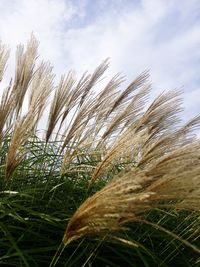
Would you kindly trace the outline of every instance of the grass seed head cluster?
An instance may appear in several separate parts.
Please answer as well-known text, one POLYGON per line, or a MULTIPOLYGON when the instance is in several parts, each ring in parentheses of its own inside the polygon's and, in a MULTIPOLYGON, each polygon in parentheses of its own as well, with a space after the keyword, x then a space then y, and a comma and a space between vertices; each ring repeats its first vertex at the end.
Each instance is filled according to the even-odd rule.
MULTIPOLYGON (((15 76, 1 93, 0 108, 0 144, 2 149, 7 144, 3 161, 4 171, 1 175, 5 190, 9 190, 15 178, 15 174, 30 156, 29 143, 34 141, 40 129, 40 120, 47 119, 42 139, 46 149, 50 143, 59 144, 57 153, 59 157, 59 169, 61 182, 68 175, 72 175, 74 183, 86 176, 88 181, 85 191, 91 190, 99 181, 103 181, 104 186, 90 196, 79 206, 69 222, 63 237, 63 243, 68 244, 73 240, 90 235, 103 235, 107 233, 114 235, 120 230, 126 229, 127 223, 148 223, 143 215, 154 210, 167 211, 190 211, 200 214, 200 143, 194 132, 200 127, 200 116, 196 116, 184 125, 180 124, 182 105, 181 90, 166 91, 157 96, 152 103, 148 105, 148 100, 151 89, 148 72, 143 72, 123 90, 121 86, 125 78, 117 74, 100 90, 94 90, 96 84, 100 82, 109 64, 108 60, 103 61, 91 74, 85 72, 78 81, 73 71, 69 71, 66 75, 62 75, 60 81, 55 86, 53 69, 49 62, 39 62, 38 55, 38 42, 32 34, 26 46, 22 45, 17 46, 16 57, 15 76), (28 104, 27 111, 22 110, 28 98, 28 104)), ((9 56, 9 49, 0 42, 0 83, 3 78, 9 56)), ((199 224, 190 230, 192 235, 197 232, 199 224)), ((118 238, 128 244, 128 240, 118 238)), ((45 164, 49 167, 47 159, 45 164)), ((196 246, 195 251, 200 251, 196 246)))

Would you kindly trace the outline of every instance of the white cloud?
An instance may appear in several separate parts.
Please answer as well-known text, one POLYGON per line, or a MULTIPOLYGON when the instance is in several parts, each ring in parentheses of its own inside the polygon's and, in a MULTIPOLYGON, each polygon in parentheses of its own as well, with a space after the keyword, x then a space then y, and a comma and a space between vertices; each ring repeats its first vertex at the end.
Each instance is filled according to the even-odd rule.
POLYGON ((70 2, 67 2, 63 0, 56 1, 42 0, 27 0, 16 0, 10 1, 4 0, 0 2, 0 10, 2 10, 0 17, 0 38, 5 42, 9 44, 13 50, 17 44, 21 42, 26 43, 27 39, 29 39, 31 32, 35 32, 34 33, 40 42, 40 52, 43 58, 52 62, 57 72, 63 71, 63 45, 62 41, 64 32, 65 25, 74 15, 77 11, 70 2))
POLYGON ((111 57, 111 66, 107 76, 122 71, 130 80, 145 69, 150 69, 154 86, 154 92, 161 90, 184 86, 187 97, 186 101, 187 113, 194 115, 191 110, 200 112, 200 87, 197 80, 199 75, 200 65, 199 61, 200 57, 199 47, 200 43, 200 20, 197 15, 200 9, 200 4, 198 0, 182 0, 180 5, 180 0, 171 0, 165 1, 161 0, 109 1, 100 1, 78 0, 74 1, 56 0, 15 0, 11 1, 1 0, 0 4, 0 28, 0 37, 13 47, 20 42, 25 42, 33 30, 40 42, 40 52, 45 59, 49 59, 55 67, 55 71, 60 74, 72 67, 79 71, 90 70, 107 57, 111 57))

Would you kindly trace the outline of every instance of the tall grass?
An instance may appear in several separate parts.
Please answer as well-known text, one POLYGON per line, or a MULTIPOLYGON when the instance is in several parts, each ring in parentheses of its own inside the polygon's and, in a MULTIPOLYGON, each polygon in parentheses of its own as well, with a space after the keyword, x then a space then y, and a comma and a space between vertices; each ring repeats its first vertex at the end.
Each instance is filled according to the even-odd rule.
MULTIPOLYGON (((101 89, 96 89, 110 63, 106 59, 90 74, 86 72, 78 81, 73 70, 63 75, 56 86, 54 79, 55 75, 49 62, 38 62, 38 43, 33 34, 26 46, 20 44, 17 48, 16 59, 15 76, 1 93, 0 110, 0 243, 0 265, 6 266, 200 266, 200 149, 199 140, 195 134, 200 125, 200 115, 193 118, 185 124, 181 124, 182 100, 180 90, 166 91, 157 96, 149 105, 148 100, 151 89, 148 72, 143 72, 124 89, 122 85, 125 78, 117 74, 101 89)), ((0 42, 0 83, 3 79, 10 50, 0 42)))

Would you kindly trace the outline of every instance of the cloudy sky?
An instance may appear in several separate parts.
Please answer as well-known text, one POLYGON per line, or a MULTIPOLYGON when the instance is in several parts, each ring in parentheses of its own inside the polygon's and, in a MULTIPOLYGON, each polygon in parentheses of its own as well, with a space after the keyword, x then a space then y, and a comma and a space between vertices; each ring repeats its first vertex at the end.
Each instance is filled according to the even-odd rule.
POLYGON ((70 0, 0 0, 0 39, 14 50, 15 46, 20 42, 25 43, 33 31, 40 42, 40 54, 45 60, 49 59, 54 66, 54 70, 59 75, 73 68, 79 73, 88 70, 92 71, 104 58, 111 57, 110 69, 107 73, 108 77, 118 72, 123 72, 129 82, 143 70, 150 69, 154 95, 161 91, 176 88, 184 88, 184 94, 185 118, 200 113, 200 0, 70 0))

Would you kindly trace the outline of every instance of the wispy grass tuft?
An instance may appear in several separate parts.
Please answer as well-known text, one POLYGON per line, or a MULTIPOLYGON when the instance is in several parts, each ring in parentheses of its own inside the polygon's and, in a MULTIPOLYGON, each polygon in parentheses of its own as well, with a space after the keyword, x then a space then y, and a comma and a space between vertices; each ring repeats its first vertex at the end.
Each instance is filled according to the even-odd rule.
MULTIPOLYGON (((62 76, 57 85, 54 80, 55 76, 50 62, 40 61, 38 57, 38 42, 33 34, 25 46, 21 44, 17 47, 15 76, 0 95, 0 233, 0 265, 5 266, 131 266, 163 266, 200 266, 200 150, 199 139, 196 134, 200 126, 200 116, 198 115, 185 124, 181 123, 182 109, 182 90, 163 91, 151 104, 148 100, 151 90, 148 71, 141 73, 123 90, 124 77, 117 73, 106 85, 100 84, 109 64, 108 58, 104 61, 90 74, 86 72, 77 81, 73 70, 62 76)), ((0 42, 0 82, 2 81, 9 55, 9 48, 0 42)))

